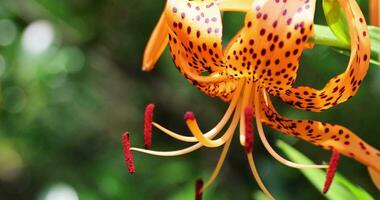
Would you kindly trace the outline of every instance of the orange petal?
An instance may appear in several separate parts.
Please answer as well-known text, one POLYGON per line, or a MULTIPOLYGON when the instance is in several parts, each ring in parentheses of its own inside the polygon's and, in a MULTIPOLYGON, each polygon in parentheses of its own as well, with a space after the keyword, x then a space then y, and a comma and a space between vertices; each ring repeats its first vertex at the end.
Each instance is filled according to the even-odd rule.
POLYGON ((267 101, 263 100, 261 101, 263 122, 267 125, 279 131, 288 135, 295 136, 322 148, 328 149, 335 148, 339 153, 352 158, 369 167, 379 172, 380 170, 380 151, 368 144, 348 129, 339 125, 332 124, 309 120, 296 120, 287 118, 278 114, 271 103, 269 98, 266 98, 267 101))
POLYGON ((356 94, 360 85, 368 70, 370 59, 370 39, 368 33, 368 29, 363 15, 355 0, 339 0, 339 2, 342 6, 348 20, 351 40, 351 52, 349 64, 345 72, 335 77, 328 82, 322 90, 318 90, 310 87, 285 88, 281 90, 278 89, 270 90, 268 92, 279 97, 286 102, 298 108, 313 111, 321 111, 343 102, 344 102, 356 94))
POLYGON ((376 187, 380 190, 380 172, 375 170, 375 169, 368 167, 369 174, 374 183, 376 187))
POLYGON ((380 17, 379 13, 380 7, 379 0, 370 0, 369 6, 370 18, 370 24, 376 26, 380 26, 380 17))
POLYGON ((224 60, 224 56, 222 46, 222 25, 221 12, 217 4, 210 0, 206 1, 193 1, 169 0, 165 11, 168 25, 169 25, 169 42, 171 55, 176 65, 181 72, 192 84, 210 96, 216 96, 221 98, 226 101, 230 100, 237 86, 237 80, 232 79, 226 80, 224 71, 225 67, 224 60), (207 71, 210 75, 201 75, 207 71))
POLYGON ((166 47, 168 43, 168 27, 165 20, 165 13, 163 13, 160 18, 149 40, 145 50, 144 52, 143 63, 143 68, 142 66, 143 71, 150 71, 153 69, 155 64, 163 52, 166 47))
POLYGON ((255 80, 260 80, 260 84, 266 87, 274 89, 289 87, 295 79, 298 66, 298 60, 307 42, 313 31, 312 26, 315 7, 315 0, 296 1, 264 0, 256 0, 247 13, 244 26, 239 33, 236 41, 230 47, 226 54, 228 74, 235 77, 243 78, 252 78, 255 80))
POLYGON ((222 40, 222 22, 220 10, 214 1, 195 1, 169 0, 165 10, 167 21, 169 28, 169 42, 171 55, 177 67, 183 72, 183 68, 187 68, 185 71, 199 75, 203 72, 210 72, 210 73, 222 70, 224 65, 223 61, 222 40))

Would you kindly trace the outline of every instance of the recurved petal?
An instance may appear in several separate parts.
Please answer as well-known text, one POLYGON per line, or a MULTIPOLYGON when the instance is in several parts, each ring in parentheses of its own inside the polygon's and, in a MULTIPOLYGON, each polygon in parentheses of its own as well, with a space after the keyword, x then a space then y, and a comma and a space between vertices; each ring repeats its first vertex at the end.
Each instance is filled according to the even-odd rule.
POLYGON ((199 75, 203 72, 207 71, 211 73, 216 71, 220 71, 224 68, 222 45, 222 22, 220 10, 216 3, 212 0, 202 1, 169 0, 165 10, 167 21, 169 28, 169 42, 171 55, 176 65, 181 71, 183 73, 185 71, 199 75), (189 68, 184 71, 183 68, 189 68), (187 65, 181 64, 182 63, 187 63, 187 65))
POLYGON ((228 74, 238 77, 253 78, 260 81, 261 85, 270 88, 276 89, 288 87, 295 81, 299 58, 309 38, 313 32, 313 21, 315 6, 315 0, 294 0, 290 1, 274 0, 255 0, 247 13, 244 26, 235 38, 234 43, 229 45, 226 51, 226 55, 228 70, 228 74))
POLYGON ((287 118, 277 113, 270 101, 269 97, 261 98, 261 104, 262 110, 261 115, 263 123, 285 134, 297 137, 325 149, 336 149, 339 153, 352 158, 380 173, 380 151, 368 144, 348 129, 342 126, 317 121, 307 120, 296 120, 287 118))
POLYGON ((168 31, 169 29, 166 22, 165 13, 163 13, 160 18, 153 32, 152 33, 150 38, 145 49, 143 59, 143 65, 142 67, 143 71, 151 71, 154 67, 155 64, 163 52, 166 47, 168 43, 168 31))
POLYGON ((286 102, 298 108, 313 111, 321 111, 343 102, 355 95, 367 72, 370 60, 370 40, 367 25, 360 9, 355 0, 339 0, 340 3, 345 13, 349 27, 351 42, 351 53, 349 63, 345 72, 331 79, 321 91, 310 87, 304 87, 290 88, 283 90, 274 90, 268 91, 273 95, 278 96, 286 102))

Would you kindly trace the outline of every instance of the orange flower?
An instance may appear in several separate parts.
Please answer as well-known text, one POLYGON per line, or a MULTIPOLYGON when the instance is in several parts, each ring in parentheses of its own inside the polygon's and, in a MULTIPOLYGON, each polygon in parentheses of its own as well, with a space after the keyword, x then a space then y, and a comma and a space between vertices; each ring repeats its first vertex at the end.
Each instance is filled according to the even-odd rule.
MULTIPOLYGON (((210 147, 224 146, 220 159, 209 181, 203 185, 198 182, 197 198, 215 180, 223 164, 236 128, 239 124, 239 136, 241 145, 245 147, 248 160, 255 179, 268 198, 274 199, 261 180, 256 169, 251 148, 253 140, 253 128, 251 120, 255 118, 258 135, 268 151, 275 159, 288 166, 298 168, 326 168, 330 167, 324 191, 327 190, 337 166, 338 152, 354 159, 367 166, 374 181, 380 186, 380 152, 365 142, 349 130, 341 126, 315 121, 289 119, 277 113, 271 102, 269 95, 278 97, 287 103, 297 108, 310 111, 319 112, 343 102, 355 95, 368 70, 370 51, 370 42, 366 22, 355 0, 339 0, 347 19, 351 38, 351 52, 349 64, 345 72, 333 78, 320 90, 308 87, 293 87, 296 78, 300 57, 304 49, 312 47, 309 40, 313 33, 313 20, 316 0, 257 0, 253 2, 249 0, 186 1, 182 0, 168 0, 166 7, 149 41, 144 55, 143 70, 150 71, 168 44, 174 62, 178 69, 191 83, 209 96, 218 97, 229 103, 229 107, 220 122, 212 129, 205 134, 199 127, 194 114, 190 112, 185 113, 185 121, 193 137, 185 136, 171 131, 152 121, 153 109, 151 104, 146 113, 145 128, 152 124, 163 132, 179 140, 196 144, 185 149, 174 151, 154 151, 146 149, 130 148, 127 154, 130 161, 130 150, 161 156, 176 156, 189 153, 203 146, 210 147), (268 142, 262 127, 262 123, 287 135, 295 136, 325 149, 331 149, 335 152, 329 165, 306 165, 290 162, 275 152, 268 142), (222 27, 221 11, 235 11, 246 12, 245 25, 224 49, 222 46, 222 27), (230 125, 218 139, 214 139, 222 130, 230 119, 230 125)), ((145 133, 145 144, 150 144, 151 127, 145 133)))

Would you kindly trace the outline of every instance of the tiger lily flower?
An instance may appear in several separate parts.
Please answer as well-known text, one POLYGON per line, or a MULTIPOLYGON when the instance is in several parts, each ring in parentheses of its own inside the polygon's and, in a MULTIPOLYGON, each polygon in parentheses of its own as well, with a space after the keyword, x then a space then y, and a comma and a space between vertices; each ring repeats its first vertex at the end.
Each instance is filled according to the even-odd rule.
POLYGON ((346 70, 341 74, 333 78, 320 90, 305 86, 299 87, 292 86, 296 79, 300 56, 305 49, 314 46, 308 41, 313 34, 313 22, 316 0, 215 0, 192 1, 182 0, 168 0, 164 11, 149 41, 144 54, 143 70, 150 71, 167 45, 177 68, 193 85, 211 97, 218 97, 229 104, 226 112, 218 124, 208 132, 201 131, 193 112, 184 113, 185 122, 193 136, 186 136, 172 131, 153 121, 153 104, 148 105, 145 112, 144 138, 147 149, 130 147, 128 134, 124 138, 126 159, 130 169, 134 169, 131 150, 159 156, 177 156, 187 154, 204 146, 212 148, 223 146, 221 155, 213 174, 205 184, 198 180, 196 198, 200 200, 202 192, 215 180, 220 171, 229 149, 235 130, 239 128, 239 139, 246 152, 247 158, 256 182, 269 199, 274 199, 262 181, 256 168, 252 151, 254 126, 252 120, 254 119, 260 140, 271 155, 280 162, 293 168, 328 168, 327 178, 324 190, 326 193, 337 166, 339 154, 352 158, 368 167, 371 177, 380 189, 380 151, 371 146, 345 127, 317 121, 289 119, 279 114, 271 103, 270 96, 275 96, 296 108, 315 112, 319 112, 346 101, 356 93, 369 68, 370 42, 365 18, 355 0, 338 0, 346 16, 351 38, 351 51, 349 63, 346 70), (333 155, 328 165, 306 165, 291 162, 280 156, 267 141, 262 123, 287 135, 297 137, 324 149, 333 150, 333 155), (222 11, 237 11, 246 13, 244 26, 226 46, 222 48, 222 11), (174 151, 150 151, 152 125, 177 140, 194 144, 187 148, 174 151), (230 120, 229 127, 221 134, 223 129, 230 120), (219 139, 213 139, 220 134, 219 139))

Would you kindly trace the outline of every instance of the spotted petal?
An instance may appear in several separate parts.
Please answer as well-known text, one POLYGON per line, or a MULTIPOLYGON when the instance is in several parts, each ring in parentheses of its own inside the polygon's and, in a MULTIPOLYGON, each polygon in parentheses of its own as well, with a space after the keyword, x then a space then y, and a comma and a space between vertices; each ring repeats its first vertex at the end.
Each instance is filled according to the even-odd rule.
POLYGON ((222 55, 223 57, 222 44, 222 24, 220 11, 217 5, 212 1, 195 1, 169 0, 167 4, 166 11, 167 23, 169 27, 169 42, 171 55, 177 67, 183 72, 185 67, 188 72, 200 75, 203 72, 207 71, 211 72, 220 71, 224 65, 222 55))
POLYGON ((315 5, 315 0, 306 0, 302 1, 298 0, 289 1, 277 0, 256 0, 253 4, 245 19, 245 25, 240 32, 237 41, 232 45, 227 54, 228 74, 235 77, 253 78, 272 91, 282 88, 289 87, 295 80, 298 67, 298 60, 309 38, 312 34, 312 28, 315 5))
POLYGON ((355 95, 367 72, 370 60, 370 39, 368 33, 368 29, 362 13, 355 0, 339 0, 339 2, 343 8, 347 18, 349 27, 351 40, 351 52, 349 64, 345 72, 335 77, 328 82, 323 89, 319 90, 309 87, 285 88, 282 90, 269 91, 273 95, 277 95, 286 102, 298 108, 313 111, 321 111, 343 102, 355 95))
POLYGON ((212 1, 193 1, 169 0, 166 9, 166 13, 167 23, 169 27, 169 42, 171 55, 177 67, 191 83, 210 96, 217 96, 228 101, 231 97, 232 92, 236 89, 236 80, 227 80, 223 79, 224 75, 224 57, 222 45, 222 25, 221 12, 217 4, 212 1), (208 72, 210 75, 206 77, 201 76, 203 72, 208 72), (222 78, 224 82, 217 81, 222 78), (201 82, 202 79, 206 80, 201 82))
POLYGON ((342 126, 317 121, 307 120, 296 120, 287 118, 277 113, 270 101, 269 97, 262 98, 261 103, 262 111, 261 116, 264 123, 272 128, 288 135, 295 136, 301 139, 326 149, 330 149, 332 148, 336 149, 339 153, 352 158, 358 161, 372 169, 378 173, 380 173, 380 151, 368 144, 348 129, 342 126))

